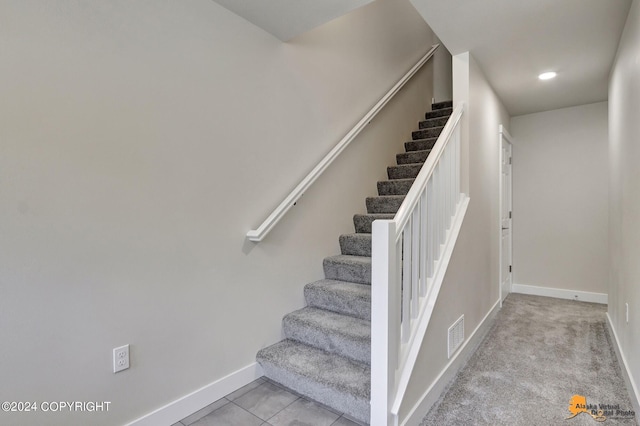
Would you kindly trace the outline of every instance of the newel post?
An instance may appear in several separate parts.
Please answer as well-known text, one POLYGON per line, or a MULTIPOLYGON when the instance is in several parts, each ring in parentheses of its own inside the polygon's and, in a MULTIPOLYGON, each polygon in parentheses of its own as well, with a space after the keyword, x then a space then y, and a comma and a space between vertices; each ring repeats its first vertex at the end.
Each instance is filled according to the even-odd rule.
POLYGON ((372 272, 371 353, 371 426, 388 426, 393 424, 391 409, 395 386, 395 375, 398 357, 399 333, 400 327, 399 320, 400 298, 394 281, 397 273, 396 223, 390 220, 375 220, 372 225, 372 272))

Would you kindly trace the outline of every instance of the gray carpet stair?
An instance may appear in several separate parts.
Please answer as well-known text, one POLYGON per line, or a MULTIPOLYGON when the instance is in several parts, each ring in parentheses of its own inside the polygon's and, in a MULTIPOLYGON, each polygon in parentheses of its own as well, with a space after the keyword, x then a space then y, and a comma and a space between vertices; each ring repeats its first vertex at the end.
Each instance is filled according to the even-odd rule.
POLYGON ((434 103, 432 105, 432 110, 436 110, 448 108, 452 108, 453 106, 453 102, 451 101, 444 101, 440 102, 434 103))
POLYGON ((453 108, 449 107, 450 108, 433 109, 435 110, 430 111, 425 114, 425 119, 428 119, 451 115, 453 111, 453 108))
POLYGON ((443 127, 446 123, 448 119, 448 116, 444 116, 440 117, 436 117, 427 119, 424 121, 419 122, 419 129, 424 129, 436 127, 443 127))
POLYGON ((341 253, 344 255, 350 255, 370 257, 371 255, 371 233, 354 233, 352 234, 344 234, 339 237, 339 242, 341 249, 341 253))
POLYGON ((290 340, 284 340, 267 348, 260 350, 257 355, 257 360, 262 366, 265 376, 299 393, 341 412, 347 413, 354 418, 364 422, 369 422, 370 380, 370 366, 311 346, 290 340))
POLYGON ((390 220, 394 218, 394 214, 356 214, 353 218, 354 226, 357 233, 372 233, 372 225, 373 221, 378 220, 390 220))
POLYGON ((415 131, 412 132, 412 139, 416 140, 419 139, 433 138, 437 138, 441 132, 443 128, 444 127, 431 127, 433 128, 429 128, 415 131))
POLYGON ((297 392, 346 414, 361 422, 369 422, 370 401, 371 271, 371 231, 373 221, 393 219, 436 141, 452 110, 452 102, 433 103, 432 109, 418 125, 419 130, 412 132, 412 141, 404 143, 406 152, 396 155, 396 165, 387 168, 388 180, 377 182, 378 195, 365 198, 366 214, 355 214, 353 218, 355 233, 339 235, 340 254, 323 259, 324 279, 308 284, 303 288, 307 307, 286 315, 282 322, 283 332, 286 339, 259 351, 256 358, 263 368, 265 376, 297 392))
MULTIPOLYGON (((406 195, 414 181, 414 179, 395 179, 397 180, 379 181, 377 184, 378 192, 380 196, 389 195, 406 195)), ((355 232, 361 232, 360 230, 355 232)))
POLYGON ((438 138, 429 138, 427 139, 421 139, 405 142, 405 150, 408 152, 412 151, 416 151, 429 150, 433 148, 438 138))
POLYGON ((371 316, 371 290, 369 285, 335 280, 324 279, 306 285, 304 289, 304 294, 306 302, 310 306, 366 320, 370 320, 371 316))
POLYGON ((371 257, 344 255, 337 255, 324 258, 323 264, 325 278, 364 284, 371 284, 371 257))
POLYGON ((405 164, 393 166, 389 166, 387 169, 389 179, 400 179, 415 178, 418 174, 422 166, 422 162, 417 164, 405 164))
POLYGON ((306 307, 288 314, 283 319, 283 331, 286 338, 293 340, 370 365, 370 348, 371 336, 370 321, 365 320, 313 307, 306 307))
POLYGON ((383 196, 371 197, 367 197, 365 202, 368 213, 396 213, 403 201, 405 196, 403 195, 385 195, 383 196))
POLYGON ((396 155, 396 161, 398 165, 409 164, 424 163, 429 154, 431 149, 425 150, 417 150, 409 152, 401 153, 396 155))

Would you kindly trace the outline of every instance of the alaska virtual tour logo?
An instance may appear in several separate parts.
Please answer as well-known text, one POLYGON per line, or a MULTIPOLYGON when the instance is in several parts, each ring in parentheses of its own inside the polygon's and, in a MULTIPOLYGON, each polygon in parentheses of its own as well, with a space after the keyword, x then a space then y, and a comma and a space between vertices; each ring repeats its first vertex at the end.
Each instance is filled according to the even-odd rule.
POLYGON ((607 420, 607 418, 616 419, 627 419, 635 417, 635 412, 631 410, 625 410, 621 409, 619 404, 587 404, 586 396, 577 395, 573 395, 570 400, 568 408, 572 415, 565 419, 571 419, 580 414, 584 413, 590 416, 597 422, 603 422, 607 420))

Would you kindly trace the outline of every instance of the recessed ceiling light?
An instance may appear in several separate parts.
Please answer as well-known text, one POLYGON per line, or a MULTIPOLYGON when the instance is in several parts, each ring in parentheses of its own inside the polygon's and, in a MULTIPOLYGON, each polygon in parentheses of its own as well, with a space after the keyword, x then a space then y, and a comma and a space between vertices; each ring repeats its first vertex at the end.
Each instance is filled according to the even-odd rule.
POLYGON ((548 80, 553 78, 557 76, 556 72, 550 71, 552 72, 545 72, 539 75, 538 78, 541 80, 548 80))

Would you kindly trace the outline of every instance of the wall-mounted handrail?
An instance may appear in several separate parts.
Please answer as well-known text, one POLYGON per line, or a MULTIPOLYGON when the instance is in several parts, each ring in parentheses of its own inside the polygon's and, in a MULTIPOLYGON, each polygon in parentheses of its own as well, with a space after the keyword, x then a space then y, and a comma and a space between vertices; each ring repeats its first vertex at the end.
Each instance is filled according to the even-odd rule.
POLYGON ((399 410, 443 281, 469 201, 468 196, 461 191, 461 120, 464 110, 464 104, 458 104, 451 115, 398 211, 392 220, 377 220, 373 222, 372 231, 371 396, 371 426, 385 426, 397 424, 399 410))
POLYGON ((264 238, 317 179, 374 118, 383 108, 422 67, 433 55, 440 44, 436 44, 377 102, 371 109, 312 170, 291 192, 257 229, 251 230, 247 233, 247 238, 252 241, 257 242, 262 241, 264 238))

